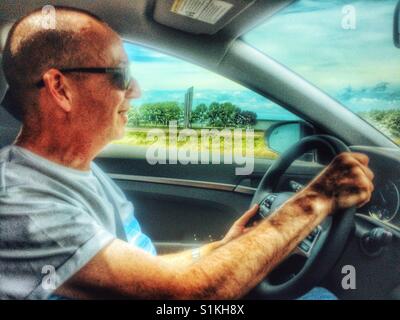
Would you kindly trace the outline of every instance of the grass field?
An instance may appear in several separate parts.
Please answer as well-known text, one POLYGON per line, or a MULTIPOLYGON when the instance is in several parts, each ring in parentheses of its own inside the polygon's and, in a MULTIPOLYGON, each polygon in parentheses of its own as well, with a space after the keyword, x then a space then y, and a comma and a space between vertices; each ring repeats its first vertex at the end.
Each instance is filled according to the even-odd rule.
MULTIPOLYGON (((225 129, 222 133, 216 134, 211 132, 207 134, 205 138, 200 136, 201 130, 199 129, 195 129, 197 136, 194 137, 181 129, 177 129, 177 135, 181 137, 177 143, 177 149, 184 148, 187 150, 196 148, 199 153, 204 152, 208 152, 210 153, 214 150, 220 149, 221 154, 225 152, 235 154, 242 154, 242 156, 251 155, 251 148, 253 148, 254 156, 256 158, 262 158, 275 159, 278 155, 266 146, 264 139, 264 131, 254 131, 252 137, 249 141, 253 140, 254 142, 247 145, 246 141, 245 130, 242 135, 234 135, 232 129, 225 129), (218 141, 218 135, 219 137, 219 143, 214 143, 218 141), (240 143, 233 143, 236 141, 240 143)), ((136 128, 134 129, 127 129, 124 138, 113 142, 115 144, 129 145, 133 147, 139 146, 142 147, 148 147, 155 143, 159 143, 168 147, 170 142, 170 137, 167 128, 159 128, 163 133, 164 137, 160 135, 160 139, 156 138, 150 138, 149 135, 150 128, 136 128)))

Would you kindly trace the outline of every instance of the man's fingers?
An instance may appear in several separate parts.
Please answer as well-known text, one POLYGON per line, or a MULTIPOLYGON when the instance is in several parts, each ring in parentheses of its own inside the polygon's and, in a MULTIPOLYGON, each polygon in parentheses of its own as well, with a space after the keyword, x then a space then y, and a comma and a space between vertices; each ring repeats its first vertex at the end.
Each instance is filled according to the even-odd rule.
POLYGON ((258 204, 255 204, 248 210, 237 220, 235 224, 241 226, 245 226, 252 217, 258 212, 259 206, 258 204))
POLYGON ((346 153, 353 158, 364 173, 367 177, 368 179, 372 181, 374 178, 374 174, 370 168, 368 167, 369 161, 369 159, 367 155, 361 153, 357 153, 356 152, 352 153, 346 153))
POLYGON ((364 165, 362 165, 360 166, 363 171, 367 177, 368 179, 372 181, 374 178, 374 174, 371 169, 364 165))
MULTIPOLYGON (((373 183, 372 182, 373 174, 374 173, 366 171, 366 169, 369 169, 363 166, 359 165, 361 166, 358 166, 353 169, 353 173, 357 175, 358 177, 358 183, 360 183, 365 186, 368 186, 368 189, 372 192, 374 189, 373 183), (372 176, 372 177, 370 176, 371 174, 372 176)), ((353 178, 348 179, 351 181, 352 179, 353 178)))
POLYGON ((369 162, 369 157, 366 155, 362 153, 352 152, 351 155, 362 164, 365 166, 368 166, 369 162))
POLYGON ((352 153, 353 157, 360 163, 360 167, 363 171, 367 177, 368 179, 373 180, 374 178, 374 174, 370 168, 368 167, 369 161, 368 155, 367 157, 366 155, 359 153, 352 153))

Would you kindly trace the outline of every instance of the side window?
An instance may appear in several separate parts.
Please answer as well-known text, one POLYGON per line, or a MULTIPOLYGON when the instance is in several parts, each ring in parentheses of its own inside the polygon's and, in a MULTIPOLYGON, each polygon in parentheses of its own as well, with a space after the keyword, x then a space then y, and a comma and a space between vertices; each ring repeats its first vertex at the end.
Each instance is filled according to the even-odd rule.
POLYGON ((113 143, 129 145, 133 147, 149 147, 154 143, 154 139, 149 138, 149 131, 165 132, 166 147, 170 147, 171 128, 175 126, 178 136, 181 132, 187 139, 178 138, 177 149, 188 147, 196 150, 201 153, 210 151, 212 141, 203 142, 202 137, 206 131, 211 136, 220 133, 218 146, 225 155, 229 152, 233 154, 242 152, 243 156, 250 155, 256 158, 266 158, 273 159, 277 157, 277 152, 269 148, 264 137, 266 130, 272 125, 280 121, 298 120, 298 117, 276 104, 248 89, 215 73, 176 58, 130 43, 124 43, 125 48, 131 63, 131 70, 141 89, 142 94, 140 99, 134 100, 128 115, 128 122, 125 137, 113 143), (243 136, 239 142, 233 138, 242 131, 253 135, 252 144, 243 136), (197 137, 193 139, 193 133, 198 133, 197 137))

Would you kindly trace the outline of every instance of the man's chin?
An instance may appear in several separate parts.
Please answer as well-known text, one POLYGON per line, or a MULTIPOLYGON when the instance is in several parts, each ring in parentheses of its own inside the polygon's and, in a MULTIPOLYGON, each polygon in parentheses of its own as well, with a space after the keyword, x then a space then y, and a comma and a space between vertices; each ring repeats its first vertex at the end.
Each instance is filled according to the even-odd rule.
POLYGON ((124 126, 123 128, 118 129, 118 130, 115 135, 115 138, 112 140, 119 140, 124 138, 125 136, 126 131, 124 126))

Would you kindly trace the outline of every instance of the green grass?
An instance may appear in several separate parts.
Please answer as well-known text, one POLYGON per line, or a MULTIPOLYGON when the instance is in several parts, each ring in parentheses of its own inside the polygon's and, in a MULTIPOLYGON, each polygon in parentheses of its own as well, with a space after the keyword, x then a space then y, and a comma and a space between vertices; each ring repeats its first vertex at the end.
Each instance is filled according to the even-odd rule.
MULTIPOLYGON (((225 144, 229 143, 230 139, 227 139, 226 135, 220 135, 220 143, 219 147, 222 155, 225 151, 232 154, 232 155, 241 153, 243 156, 251 154, 249 148, 253 148, 255 158, 260 158, 275 159, 278 155, 266 146, 264 138, 264 131, 254 131, 254 145, 246 146, 246 140, 245 131, 243 131, 242 138, 242 148, 238 148, 234 144, 226 146, 226 150, 224 150, 225 144)), ((119 144, 128 145, 134 147, 148 147, 154 143, 160 143, 166 146, 169 146, 169 134, 165 128, 158 128, 163 131, 165 136, 161 141, 157 141, 157 139, 148 139, 148 132, 153 128, 136 128, 134 129, 127 129, 124 138, 113 142, 115 144, 119 144)), ((206 143, 202 143, 200 137, 200 129, 195 129, 198 138, 193 139, 182 133, 182 129, 178 129, 178 136, 179 134, 185 139, 177 142, 177 148, 193 149, 197 148, 197 152, 212 152, 218 148, 218 144, 212 144, 213 138, 217 141, 215 136, 209 135, 206 143)), ((228 129, 232 134, 233 130, 228 129)), ((233 138, 232 141, 236 141, 233 138)))

